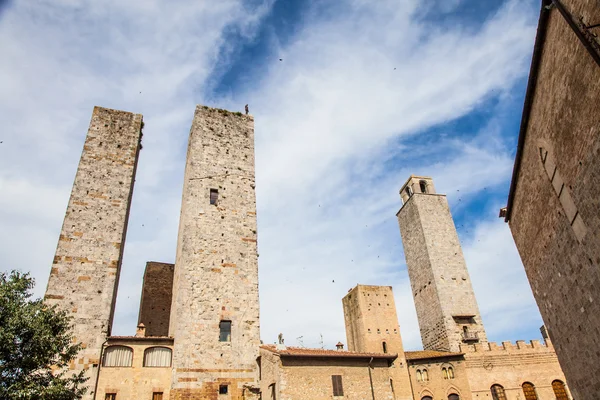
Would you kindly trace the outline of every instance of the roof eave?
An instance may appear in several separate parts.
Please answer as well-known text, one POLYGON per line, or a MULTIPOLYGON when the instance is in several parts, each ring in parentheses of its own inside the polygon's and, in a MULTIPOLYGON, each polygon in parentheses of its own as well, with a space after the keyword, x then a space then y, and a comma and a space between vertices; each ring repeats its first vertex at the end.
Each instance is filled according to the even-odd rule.
POLYGON ((525 142, 531 109, 536 88, 539 68, 544 44, 546 38, 547 24, 549 16, 549 11, 546 7, 553 3, 551 0, 542 0, 539 20, 528 81, 524 103, 517 148, 509 192, 505 222, 509 222, 511 215, 513 202, 520 170, 522 155, 525 142))

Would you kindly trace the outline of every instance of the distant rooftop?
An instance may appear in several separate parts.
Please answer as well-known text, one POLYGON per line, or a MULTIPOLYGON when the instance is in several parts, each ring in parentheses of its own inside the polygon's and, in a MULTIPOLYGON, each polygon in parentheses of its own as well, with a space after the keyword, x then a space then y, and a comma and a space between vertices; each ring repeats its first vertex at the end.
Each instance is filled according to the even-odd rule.
POLYGON ((463 355, 463 353, 459 353, 439 351, 427 350, 423 350, 421 351, 409 351, 405 352, 405 356, 408 361, 413 360, 430 359, 461 356, 463 355))
POLYGON ((261 345, 261 348, 272 352, 281 356, 306 357, 352 358, 364 358, 387 359, 393 359, 397 358, 397 354, 375 353, 369 353, 355 352, 340 350, 315 349, 311 348, 290 347, 280 348, 278 349, 276 345, 261 345))

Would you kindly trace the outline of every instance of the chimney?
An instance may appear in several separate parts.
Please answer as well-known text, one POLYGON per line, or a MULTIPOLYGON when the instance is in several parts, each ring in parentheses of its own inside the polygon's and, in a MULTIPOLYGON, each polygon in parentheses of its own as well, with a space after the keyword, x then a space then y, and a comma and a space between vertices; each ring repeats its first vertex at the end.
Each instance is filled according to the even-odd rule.
POLYGON ((142 323, 141 323, 137 326, 136 335, 134 336, 139 337, 145 337, 145 331, 146 329, 144 324, 142 323))
POLYGON ((339 341, 336 345, 337 351, 343 351, 344 347, 344 344, 340 342, 339 341))

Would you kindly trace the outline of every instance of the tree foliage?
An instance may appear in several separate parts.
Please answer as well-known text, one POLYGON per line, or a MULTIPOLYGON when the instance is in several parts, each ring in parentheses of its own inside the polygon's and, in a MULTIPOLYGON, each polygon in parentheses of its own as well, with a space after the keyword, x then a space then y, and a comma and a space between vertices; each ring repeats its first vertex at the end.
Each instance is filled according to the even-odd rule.
POLYGON ((44 303, 42 299, 32 299, 32 292, 34 281, 29 274, 13 271, 10 273, 0 272, 0 399, 47 400, 63 400, 80 399, 87 390, 83 384, 87 380, 82 371, 76 374, 68 368, 70 361, 74 359, 81 346, 72 342, 70 319, 66 312, 44 303))

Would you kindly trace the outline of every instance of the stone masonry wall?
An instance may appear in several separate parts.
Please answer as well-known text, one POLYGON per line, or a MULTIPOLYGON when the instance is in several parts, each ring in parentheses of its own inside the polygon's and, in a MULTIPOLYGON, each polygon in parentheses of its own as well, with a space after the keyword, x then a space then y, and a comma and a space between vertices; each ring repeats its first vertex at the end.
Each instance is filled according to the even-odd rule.
POLYGON ((102 400, 106 398, 106 394, 116 394, 117 400, 153 400, 153 393, 163 393, 162 400, 169 400, 172 373, 170 367, 144 367, 144 353, 146 349, 153 347, 166 347, 172 349, 173 340, 155 340, 151 338, 144 340, 133 338, 110 339, 107 345, 126 346, 133 350, 132 366, 126 367, 102 367, 98 379, 98 391, 97 400, 102 400))
POLYGON ((102 344, 110 332, 114 308, 136 168, 140 146, 142 123, 142 115, 96 107, 93 113, 67 209, 50 275, 45 297, 47 304, 55 304, 68 311, 73 318, 75 340, 82 343, 83 349, 72 363, 70 369, 76 371, 87 370, 89 390, 86 399, 91 398, 102 344))
POLYGON ((457 352, 463 337, 463 326, 466 326, 471 337, 477 337, 480 342, 486 342, 486 336, 458 237, 445 195, 432 193, 415 193, 407 200, 397 215, 400 227, 403 245, 423 343, 425 349, 457 352))
POLYGON ((254 143, 253 120, 251 116, 198 106, 195 113, 189 138, 174 278, 170 333, 175 339, 173 363, 172 399, 241 399, 247 385, 257 386, 257 358, 260 353, 256 207, 254 169, 254 143), (219 341, 219 325, 222 320, 232 321, 231 341, 219 341), (211 189, 219 191, 216 205, 210 202, 211 189), (219 396, 219 385, 229 385, 228 394, 219 396))
MULTIPOLYGON (((600 376, 597 372, 600 355, 600 244, 600 116, 600 68, 593 60, 557 9, 548 10, 547 34, 541 57, 537 80, 509 224, 537 302, 575 399, 595 399, 600 391, 600 376), (543 165, 540 155, 540 147, 554 160, 543 165), (576 217, 581 220, 583 227, 570 224, 576 217), (582 230, 581 241, 576 234, 576 229, 582 230)), ((600 19, 600 9, 596 0, 562 0, 563 5, 579 20, 581 16, 586 24, 597 23, 600 19)))
POLYGON ((260 384, 261 400, 275 400, 280 399, 281 377, 281 361, 279 355, 275 354, 270 351, 264 349, 260 349, 260 384))
POLYGON ((465 353, 466 367, 473 399, 490 399, 490 387, 495 384, 501 385, 505 390, 507 400, 520 400, 524 398, 522 384, 528 382, 533 384, 539 399, 556 399, 551 383, 556 379, 566 384, 565 377, 562 371, 550 340, 545 345, 536 340, 530 342, 518 341, 514 344, 510 342, 477 344, 473 345, 461 345, 461 351, 465 353))
POLYGON ((147 262, 143 280, 142 292, 138 324, 143 323, 145 327, 145 336, 168 336, 169 324, 171 309, 173 281, 174 264, 161 263, 157 262, 147 262))
POLYGON ((384 353, 383 344, 385 342, 387 354, 399 354, 390 370, 391 377, 394 381, 396 399, 411 398, 411 391, 401 335, 392 288, 388 286, 379 286, 357 285, 342 299, 349 351, 377 353, 384 353))
MULTIPOLYGON (((282 358, 280 395, 276 400, 327 400, 339 398, 333 396, 332 375, 342 375, 343 400, 372 400, 371 387, 369 376, 368 359, 360 360, 325 360, 297 358, 282 358)), ((392 388, 387 360, 375 359, 372 363, 371 373, 375 398, 379 400, 410 399, 411 397, 401 397, 393 392, 392 388)), ((394 391, 397 392, 397 382, 393 380, 394 391)), ((263 394, 263 399, 271 399, 268 397, 263 394)))
POLYGON ((436 400, 441 399, 446 400, 450 394, 458 394, 461 399, 468 400, 472 399, 469 381, 469 377, 466 370, 466 362, 462 356, 444 358, 412 360, 409 361, 409 371, 413 392, 413 396, 414 400, 421 400, 424 396, 429 396, 436 400), (450 366, 454 372, 454 378, 445 379, 443 375, 442 368, 449 368, 450 366), (427 381, 417 379, 417 370, 421 371, 426 370, 428 378, 427 381))

